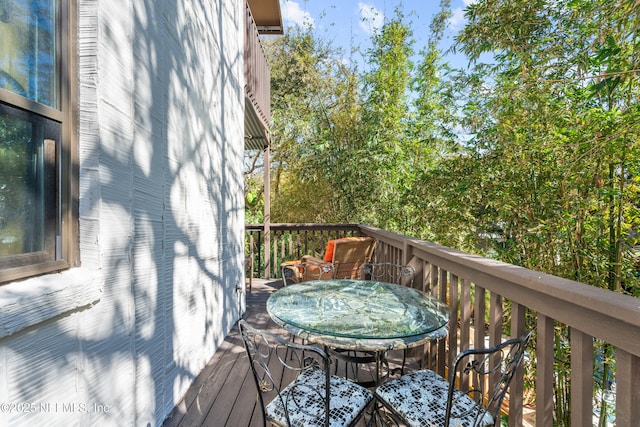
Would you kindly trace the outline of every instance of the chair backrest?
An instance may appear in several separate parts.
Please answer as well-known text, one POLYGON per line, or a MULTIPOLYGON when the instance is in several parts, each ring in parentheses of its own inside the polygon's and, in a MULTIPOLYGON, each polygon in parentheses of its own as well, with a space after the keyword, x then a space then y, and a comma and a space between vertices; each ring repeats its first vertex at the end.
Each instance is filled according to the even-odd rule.
POLYGON ((517 369, 522 363, 531 332, 527 332, 520 337, 508 340, 496 346, 486 349, 472 349, 464 351, 458 354, 454 361, 454 369, 450 372, 445 427, 449 426, 451 421, 475 411, 474 417, 475 421, 474 426, 479 423, 488 413, 496 421, 496 425, 500 425, 499 417, 501 405, 511 381, 517 369), (485 411, 478 411, 477 407, 462 409, 455 407, 455 397, 461 393, 465 394, 475 401, 485 411))
POLYGON ((378 263, 368 263, 368 262, 361 265, 360 270, 360 278, 364 280, 372 280, 397 284, 405 286, 412 286, 416 273, 415 268, 410 265, 405 265, 386 262, 378 263))
MULTIPOLYGON (((290 412, 307 409, 298 405, 294 390, 287 396, 283 396, 282 392, 289 381, 295 380, 299 374, 316 369, 323 370, 326 380, 322 390, 318 389, 314 395, 324 401, 324 414, 317 414, 325 426, 329 427, 330 367, 329 358, 319 347, 294 343, 285 339, 278 335, 252 327, 245 320, 241 319, 238 325, 243 342, 250 364, 254 380, 258 393, 258 399, 262 410, 264 425, 266 426, 268 416, 266 409, 268 403, 278 398, 288 425, 291 425, 290 412)), ((300 386, 301 393, 309 394, 308 387, 300 386)))
POLYGON ((283 284, 286 285, 288 280, 298 283, 313 280, 324 280, 333 278, 334 274, 334 267, 332 263, 328 262, 304 261, 299 262, 291 262, 283 263, 282 268, 282 272, 283 284))
POLYGON ((370 261, 375 247, 375 240, 371 237, 352 237, 348 238, 337 239, 333 241, 333 253, 331 260, 335 270, 334 277, 339 279, 348 278, 354 279, 360 277, 360 266, 364 263, 370 261))

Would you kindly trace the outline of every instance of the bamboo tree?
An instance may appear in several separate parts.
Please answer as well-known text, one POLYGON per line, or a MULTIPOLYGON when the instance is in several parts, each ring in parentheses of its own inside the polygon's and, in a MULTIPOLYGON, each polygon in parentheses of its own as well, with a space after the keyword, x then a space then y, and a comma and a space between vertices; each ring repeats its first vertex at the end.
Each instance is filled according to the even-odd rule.
MULTIPOLYGON (((479 186, 492 188, 483 204, 490 208, 480 222, 498 224, 504 242, 498 256, 504 260, 621 292, 637 293, 637 286, 628 252, 637 239, 634 232, 637 228, 637 192, 631 178, 637 172, 632 165, 637 165, 638 101, 638 17, 633 12, 633 2, 579 1, 570 2, 530 1, 479 2, 469 8, 469 24, 459 37, 459 47, 474 60, 487 51, 496 53, 496 62, 492 67, 490 100, 487 104, 490 126, 478 131, 471 145, 485 170, 479 186), (491 179, 485 180, 487 165, 491 171, 491 179)), ((570 399, 558 376, 556 406, 558 419, 563 419, 569 410, 557 405, 570 399)), ((604 360, 601 388, 607 388, 611 347, 600 347, 604 360)), ((560 344, 568 338, 568 331, 560 327, 560 344)), ((607 409, 603 400, 600 419, 605 419, 607 409)))
POLYGON ((365 76, 364 91, 363 121, 362 125, 365 133, 365 147, 353 165, 362 175, 362 185, 357 199, 361 200, 361 218, 366 222, 395 231, 399 230, 400 219, 405 215, 402 195, 411 180, 410 146, 407 136, 407 113, 409 109, 408 98, 412 68, 413 44, 411 27, 406 23, 401 8, 396 8, 394 17, 386 21, 380 30, 373 37, 373 46, 368 52, 368 63, 371 69, 365 76))

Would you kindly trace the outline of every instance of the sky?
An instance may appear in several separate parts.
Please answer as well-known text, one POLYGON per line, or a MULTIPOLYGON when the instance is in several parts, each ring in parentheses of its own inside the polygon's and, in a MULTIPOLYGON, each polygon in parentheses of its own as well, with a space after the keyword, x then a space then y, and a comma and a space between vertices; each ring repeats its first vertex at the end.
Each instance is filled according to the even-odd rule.
MULTIPOLYGON (((370 46, 369 41, 374 32, 383 25, 385 18, 390 19, 394 17, 396 8, 400 3, 407 23, 411 23, 415 42, 414 49, 417 53, 426 44, 429 33, 429 26, 433 17, 440 9, 440 0, 281 0, 281 8, 285 29, 289 26, 310 24, 322 37, 343 48, 348 53, 352 45, 359 46, 365 49, 370 46)), ((445 49, 450 46, 456 33, 465 25, 464 8, 476 0, 451 0, 452 15, 447 24, 447 28, 441 47, 445 49)), ((451 56, 446 58, 455 66, 463 66, 464 58, 451 56)))

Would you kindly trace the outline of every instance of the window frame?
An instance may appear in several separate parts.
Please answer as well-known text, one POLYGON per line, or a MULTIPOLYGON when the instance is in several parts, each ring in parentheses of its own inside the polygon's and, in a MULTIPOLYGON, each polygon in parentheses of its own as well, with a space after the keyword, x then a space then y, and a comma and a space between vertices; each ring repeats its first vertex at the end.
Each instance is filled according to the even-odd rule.
POLYGON ((77 88, 77 5, 76 0, 57 0, 56 33, 56 54, 58 94, 58 108, 53 108, 33 101, 7 90, 0 88, 0 103, 61 123, 61 138, 57 148, 47 148, 55 150, 56 168, 57 194, 45 197, 57 197, 58 209, 54 224, 48 223, 46 227, 56 227, 60 233, 55 235, 55 260, 40 261, 37 253, 6 257, 0 263, 0 286, 9 282, 43 274, 80 266, 79 249, 79 184, 77 120, 78 115, 77 88))

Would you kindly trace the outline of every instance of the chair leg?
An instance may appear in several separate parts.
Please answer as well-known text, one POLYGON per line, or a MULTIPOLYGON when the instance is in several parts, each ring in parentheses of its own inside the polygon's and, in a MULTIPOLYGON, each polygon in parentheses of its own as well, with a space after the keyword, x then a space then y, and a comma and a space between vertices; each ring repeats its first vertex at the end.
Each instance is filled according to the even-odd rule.
POLYGON ((376 399, 374 399, 369 419, 366 424, 366 427, 396 427, 405 426, 402 424, 393 416, 393 413, 386 409, 384 405, 376 399))

